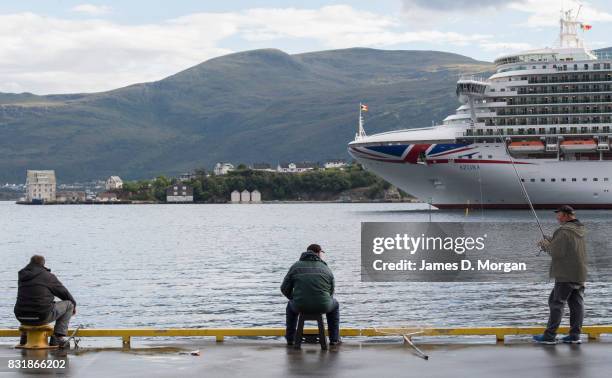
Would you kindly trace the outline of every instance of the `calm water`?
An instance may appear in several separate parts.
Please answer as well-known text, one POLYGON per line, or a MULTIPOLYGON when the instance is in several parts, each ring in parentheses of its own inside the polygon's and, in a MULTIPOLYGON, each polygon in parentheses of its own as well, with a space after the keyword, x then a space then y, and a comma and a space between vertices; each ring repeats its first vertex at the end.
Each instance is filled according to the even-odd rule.
MULTIPOLYGON (((79 304, 78 314, 73 323, 91 327, 126 327, 130 326, 191 327, 283 326, 285 300, 278 289, 286 271, 308 244, 318 242, 328 252, 326 258, 335 275, 343 325, 364 327, 395 326, 543 325, 547 317, 547 298, 551 284, 431 283, 360 283, 360 221, 426 221, 430 218, 425 206, 410 204, 291 204, 247 205, 134 205, 112 206, 22 206, 0 201, 0 327, 12 327, 16 325, 12 312, 16 290, 17 273, 34 253, 46 255, 48 265, 71 291, 79 304)), ((587 324, 612 323, 611 284, 594 282, 587 287, 587 324)), ((533 221, 529 213, 521 211, 485 211, 472 213, 468 219, 475 221, 533 221)), ((580 213, 582 219, 612 226, 611 211, 585 211, 580 213)), ((463 212, 435 212, 431 215, 434 221, 465 221, 463 212)), ((554 217, 551 212, 540 212, 548 228, 552 230, 554 217)))

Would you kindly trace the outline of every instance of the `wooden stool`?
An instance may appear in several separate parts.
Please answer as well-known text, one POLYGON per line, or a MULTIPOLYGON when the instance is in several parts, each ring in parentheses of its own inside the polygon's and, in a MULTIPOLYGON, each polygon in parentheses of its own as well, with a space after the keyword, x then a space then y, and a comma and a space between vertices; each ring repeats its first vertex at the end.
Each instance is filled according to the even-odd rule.
POLYGON ((22 324, 19 328, 19 331, 26 332, 27 336, 27 341, 25 345, 17 345, 16 348, 25 349, 55 349, 59 346, 50 346, 48 343, 48 337, 53 334, 53 327, 48 324, 36 326, 26 325, 22 324))
POLYGON ((317 321, 319 334, 318 335, 319 341, 322 350, 327 350, 327 343, 325 333, 325 327, 323 321, 323 314, 311 314, 299 313, 298 318, 298 326, 296 336, 294 343, 294 349, 300 349, 302 341, 305 321, 317 321))

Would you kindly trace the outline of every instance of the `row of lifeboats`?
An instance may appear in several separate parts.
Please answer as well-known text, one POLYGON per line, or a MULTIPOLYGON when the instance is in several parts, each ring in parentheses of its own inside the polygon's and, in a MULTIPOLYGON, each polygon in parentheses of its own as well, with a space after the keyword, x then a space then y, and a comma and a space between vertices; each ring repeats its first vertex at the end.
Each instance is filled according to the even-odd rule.
MULTIPOLYGON (((559 147, 561 151, 574 153, 575 152, 592 152, 611 149, 606 140, 606 142, 602 144, 593 139, 570 139, 568 140, 564 140, 559 143, 559 147)), ((544 142, 535 140, 529 141, 515 141, 509 143, 508 148, 511 152, 526 153, 535 153, 547 151, 551 151, 551 149, 546 146, 544 142)))

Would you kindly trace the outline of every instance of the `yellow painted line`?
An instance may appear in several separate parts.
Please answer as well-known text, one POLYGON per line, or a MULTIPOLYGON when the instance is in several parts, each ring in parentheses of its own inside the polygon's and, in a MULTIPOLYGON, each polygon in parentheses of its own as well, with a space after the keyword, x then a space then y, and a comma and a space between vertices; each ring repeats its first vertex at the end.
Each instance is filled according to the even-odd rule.
MULTIPOLYGON (((80 337, 120 337, 126 339, 133 337, 189 337, 208 336, 215 337, 220 341, 225 337, 251 337, 274 336, 284 336, 285 328, 262 328, 254 327, 252 328, 171 328, 165 329, 147 328, 103 329, 80 329, 76 335, 80 337)), ((540 334, 544 331, 544 327, 492 327, 470 328, 423 328, 416 327, 412 328, 341 328, 341 336, 363 336, 367 337, 382 336, 397 336, 405 334, 413 334, 417 336, 495 336, 502 341, 504 336, 540 334)), ((612 334, 612 326, 586 326, 582 328, 583 333, 588 334, 590 338, 596 338, 603 334, 612 334)), ((20 332, 16 329, 0 329, 0 337, 18 337, 20 332)), ((306 333, 317 333, 317 328, 305 328, 306 333)), ((568 333, 568 327, 560 327, 559 333, 568 333)), ((74 331, 70 330, 69 335, 74 331)))

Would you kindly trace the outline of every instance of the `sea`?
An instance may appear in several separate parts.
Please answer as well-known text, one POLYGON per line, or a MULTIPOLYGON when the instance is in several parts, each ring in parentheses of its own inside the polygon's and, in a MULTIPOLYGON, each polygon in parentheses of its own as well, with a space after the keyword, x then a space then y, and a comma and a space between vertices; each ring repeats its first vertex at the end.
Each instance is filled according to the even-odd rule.
MULTIPOLYGON (((547 299, 553 284, 545 280, 534 282, 361 282, 360 233, 362 222, 519 222, 532 225, 527 234, 536 238, 539 232, 530 211, 443 211, 429 208, 427 204, 399 203, 354 204, 350 203, 111 205, 24 206, 0 201, 0 328, 17 327, 13 309, 17 291, 17 272, 26 265, 33 254, 44 254, 48 266, 72 293, 79 305, 71 324, 89 328, 150 327, 284 327, 286 301, 279 289, 286 272, 310 243, 319 243, 326 252, 325 259, 335 276, 336 297, 340 304, 341 326, 348 327, 544 326, 548 315, 547 299)), ((605 281, 587 283, 585 325, 612 324, 612 285, 605 281)), ((579 211, 579 218, 612 230, 612 211, 579 211)), ((555 227, 554 212, 537 211, 544 227, 552 233, 555 227)), ((542 264, 548 264, 547 256, 542 256, 542 264)))

